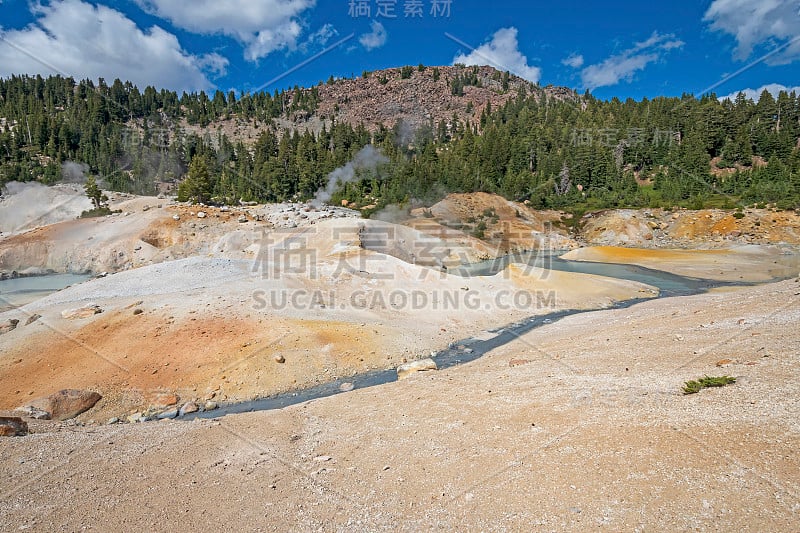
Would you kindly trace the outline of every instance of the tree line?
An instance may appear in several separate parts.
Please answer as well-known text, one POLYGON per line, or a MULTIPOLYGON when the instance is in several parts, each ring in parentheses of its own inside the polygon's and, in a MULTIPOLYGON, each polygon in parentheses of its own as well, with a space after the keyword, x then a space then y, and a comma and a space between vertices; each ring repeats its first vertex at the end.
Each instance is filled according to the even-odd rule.
MULTIPOLYGON (((433 201, 449 192, 485 191, 528 202, 538 208, 599 209, 612 207, 703 206, 733 207, 738 204, 769 203, 783 209, 800 207, 800 97, 783 91, 776 98, 764 90, 756 103, 742 95, 721 101, 714 95, 602 101, 589 94, 556 97, 539 87, 520 91, 499 109, 486 106, 473 121, 453 118, 412 128, 400 122, 372 129, 334 122, 318 131, 282 131, 274 119, 298 114, 314 115, 321 99, 317 88, 237 95, 231 92, 179 94, 115 80, 112 84, 60 77, 18 76, 0 80, 0 184, 10 181, 58 182, 66 161, 82 162, 109 189, 152 195, 157 181, 177 182, 181 198, 212 202, 307 200, 327 183, 327 174, 348 162, 367 143, 380 148, 391 163, 340 188, 333 198, 372 208, 419 199, 433 201), (228 136, 215 126, 226 120, 252 124, 260 134, 253 145, 228 136), (182 125, 196 126, 199 133, 187 133, 182 125)), ((475 82, 466 74, 454 81, 454 95, 475 82)))

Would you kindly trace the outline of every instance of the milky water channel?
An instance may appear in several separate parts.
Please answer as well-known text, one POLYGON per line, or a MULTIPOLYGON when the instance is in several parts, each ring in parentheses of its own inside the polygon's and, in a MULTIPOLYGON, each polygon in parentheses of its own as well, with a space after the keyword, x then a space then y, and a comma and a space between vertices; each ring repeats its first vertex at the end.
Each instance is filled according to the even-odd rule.
MULTIPOLYGON (((640 282, 659 288, 659 298, 698 294, 715 287, 753 285, 745 282, 730 283, 691 278, 631 265, 571 261, 558 258, 556 254, 524 253, 451 269, 449 273, 466 277, 495 275, 512 263, 520 263, 556 271, 583 273, 640 282)), ((396 370, 392 369, 370 371, 354 376, 346 377, 299 391, 291 392, 245 402, 222 405, 218 410, 196 413, 183 418, 215 418, 229 414, 277 409, 311 400, 343 393, 341 385, 348 384, 344 389, 358 389, 380 385, 398 380, 396 370)), ((485 332, 478 338, 463 339, 432 355, 440 370, 476 360, 489 352, 514 340, 536 328, 574 314, 590 312, 595 310, 564 310, 535 316, 485 332)), ((644 301, 642 298, 616 303, 612 308, 625 308, 644 301)))

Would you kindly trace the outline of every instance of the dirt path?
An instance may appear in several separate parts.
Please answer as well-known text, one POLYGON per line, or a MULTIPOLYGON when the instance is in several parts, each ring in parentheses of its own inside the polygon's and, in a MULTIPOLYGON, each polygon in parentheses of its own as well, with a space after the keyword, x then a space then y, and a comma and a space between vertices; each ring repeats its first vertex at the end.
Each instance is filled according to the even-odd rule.
POLYGON ((796 528, 800 504, 800 360, 800 283, 796 280, 735 291, 652 301, 626 309, 576 315, 537 330, 473 363, 443 372, 422 374, 406 381, 318 400, 279 411, 242 414, 213 421, 153 423, 82 428, 36 422, 32 436, 4 441, 0 462, 0 508, 4 529, 47 531, 88 529, 328 531, 341 530, 590 530, 686 530, 789 531, 796 528), (680 395, 681 383, 707 374, 737 376, 737 384, 688 396, 680 395))

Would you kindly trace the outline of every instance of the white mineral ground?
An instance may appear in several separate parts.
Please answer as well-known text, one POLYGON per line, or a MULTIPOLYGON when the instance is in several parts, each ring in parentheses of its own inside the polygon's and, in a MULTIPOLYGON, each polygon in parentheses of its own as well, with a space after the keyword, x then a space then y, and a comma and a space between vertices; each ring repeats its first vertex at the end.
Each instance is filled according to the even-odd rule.
MULTIPOLYGON (((628 308, 587 312, 540 327, 466 365, 272 411, 227 416, 218 420, 103 425, 106 420, 144 407, 156 394, 173 393, 183 399, 239 400, 304 387, 373 368, 392 368, 456 341, 552 308, 506 309, 504 293, 555 294, 556 308, 602 308, 627 299, 653 297, 653 288, 638 283, 579 274, 510 268, 494 277, 463 279, 360 248, 359 232, 366 223, 344 210, 305 213, 292 206, 208 211, 206 218, 197 218, 198 207, 158 205, 158 199, 129 199, 122 207, 132 215, 61 223, 0 240, 0 270, 34 267, 116 272, 75 286, 1 315, 0 320, 21 319, 19 327, 0 336, 0 409, 11 409, 62 388, 93 389, 105 397, 75 422, 30 421, 31 436, 3 439, 0 457, 0 510, 5 528, 47 531, 88 529, 253 530, 583 530, 600 526, 610 530, 659 529, 793 530, 800 510, 800 327, 800 282, 791 280, 686 297, 649 300, 628 308), (305 274, 261 275, 276 259, 288 234, 315 250, 315 279, 305 274), (392 307, 375 298, 398 291, 466 295, 481 304, 447 309, 392 307), (260 305, 265 293, 288 290, 321 291, 323 304, 281 309, 260 305), (681 384, 706 375, 735 375, 736 384, 683 397, 681 384), (85 319, 64 320, 62 310, 97 304, 104 312, 85 319), (287 234, 272 229, 266 255, 256 216, 277 228, 298 225, 287 234), (42 318, 23 326, 33 313, 42 318)), ((698 277, 758 281, 792 272, 777 248, 752 248, 714 252, 636 252, 604 248, 575 251, 575 259, 633 263, 698 277)))

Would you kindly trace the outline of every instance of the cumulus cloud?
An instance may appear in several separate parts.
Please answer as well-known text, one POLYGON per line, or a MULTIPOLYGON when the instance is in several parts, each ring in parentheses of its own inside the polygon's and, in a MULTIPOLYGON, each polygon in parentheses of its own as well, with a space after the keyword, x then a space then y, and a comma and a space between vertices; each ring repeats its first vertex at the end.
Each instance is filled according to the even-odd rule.
POLYGON ((478 65, 489 65, 501 70, 510 72, 533 83, 538 83, 541 77, 541 68, 529 66, 527 57, 520 52, 518 40, 518 30, 514 27, 500 29, 492 36, 491 40, 483 44, 467 55, 460 54, 454 58, 453 64, 478 65))
POLYGON ((734 54, 737 60, 746 60, 759 45, 770 44, 772 48, 783 45, 785 49, 769 59, 768 64, 785 64, 800 58, 800 3, 796 0, 715 0, 705 13, 704 20, 709 23, 712 30, 727 33, 735 37, 737 44, 734 54))
POLYGON ((220 34, 235 38, 245 46, 245 58, 251 62, 266 56, 275 51, 285 49, 293 50, 297 45, 297 41, 303 31, 303 23, 299 15, 315 5, 315 0, 228 0, 224 1, 212 0, 198 0, 188 3, 183 0, 134 0, 147 12, 170 21, 175 26, 197 34, 220 34))
POLYGON ((662 35, 655 31, 646 41, 636 43, 633 47, 615 55, 609 57, 600 63, 588 66, 582 70, 581 75, 582 82, 585 88, 592 90, 600 87, 616 85, 622 81, 630 82, 636 72, 642 70, 648 65, 661 59, 665 53, 683 46, 683 42, 675 38, 673 34, 662 35))
POLYGON ((207 72, 224 73, 229 61, 217 54, 198 56, 184 51, 175 36, 156 26, 143 31, 122 13, 102 5, 95 6, 80 0, 56 0, 47 5, 37 4, 31 8, 36 20, 25 28, 3 32, 0 47, 0 76, 25 73, 47 75, 59 73, 79 78, 95 79, 100 78, 129 80, 141 87, 153 85, 180 90, 199 90, 213 87, 207 76, 207 72))
POLYGON ((359 41, 364 48, 368 51, 384 46, 388 39, 388 34, 384 26, 376 20, 373 20, 371 24, 371 32, 362 35, 359 39, 359 41))
POLYGON ((788 87, 781 84, 774 83, 762 86, 756 89, 747 88, 719 98, 721 100, 728 99, 735 100, 739 93, 744 93, 745 97, 753 100, 757 102, 759 100, 760 96, 764 90, 770 93, 773 97, 777 97, 780 92, 784 91, 788 93, 794 92, 800 95, 800 86, 788 87))
POLYGON ((584 63, 584 56, 574 53, 562 60, 562 64, 563 64, 572 68, 580 68, 584 63))

